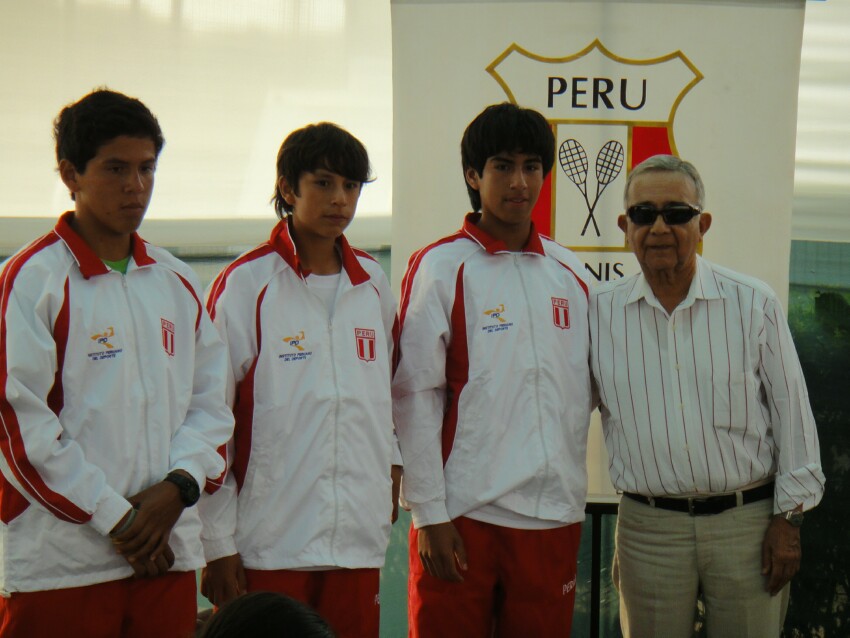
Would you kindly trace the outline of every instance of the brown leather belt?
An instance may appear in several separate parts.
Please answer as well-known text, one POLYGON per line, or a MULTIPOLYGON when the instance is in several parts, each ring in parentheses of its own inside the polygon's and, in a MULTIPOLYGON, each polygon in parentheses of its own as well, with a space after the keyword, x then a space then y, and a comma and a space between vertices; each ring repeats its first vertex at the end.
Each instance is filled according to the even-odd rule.
MULTIPOLYGON (((649 497, 634 493, 624 492, 623 495, 631 499, 656 508, 687 513, 692 516, 713 515, 738 506, 737 493, 713 496, 680 498, 660 497, 649 497)), ((741 492, 742 500, 741 505, 772 498, 774 494, 774 482, 741 492)))

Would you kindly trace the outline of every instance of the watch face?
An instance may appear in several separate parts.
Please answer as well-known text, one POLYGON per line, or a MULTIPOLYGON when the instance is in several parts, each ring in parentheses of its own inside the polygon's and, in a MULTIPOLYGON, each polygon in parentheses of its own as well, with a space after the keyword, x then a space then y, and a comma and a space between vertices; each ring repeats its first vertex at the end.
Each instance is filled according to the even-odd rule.
POLYGON ((190 479, 178 473, 170 473, 165 479, 175 484, 178 488, 181 501, 188 507, 193 505, 199 500, 200 494, 200 489, 194 479, 190 479))
POLYGON ((198 485, 193 481, 187 481, 186 489, 181 489, 181 496, 184 502, 188 506, 194 505, 199 499, 200 493, 198 485))

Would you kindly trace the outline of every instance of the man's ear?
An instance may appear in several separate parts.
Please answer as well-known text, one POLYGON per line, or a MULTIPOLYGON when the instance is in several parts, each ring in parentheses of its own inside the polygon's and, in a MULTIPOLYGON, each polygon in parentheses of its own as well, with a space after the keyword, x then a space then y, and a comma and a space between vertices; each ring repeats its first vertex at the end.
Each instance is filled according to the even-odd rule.
POLYGON ((712 222, 712 218, 711 213, 707 212, 702 212, 699 217, 699 222, 700 238, 702 238, 708 231, 711 226, 712 222))
POLYGON ((617 219, 617 224, 620 229, 626 234, 628 221, 626 214, 620 214, 617 219))
POLYGON ((293 188, 288 183, 285 177, 281 176, 278 181, 278 188, 281 195, 285 202, 291 206, 294 206, 296 201, 296 194, 293 188))
POLYGON ((467 167, 464 172, 464 174, 466 181, 472 189, 476 190, 476 191, 480 189, 479 180, 480 182, 480 177, 477 171, 472 167, 467 167))
POLYGON ((69 190, 72 196, 80 190, 78 179, 79 173, 73 163, 66 159, 59 160, 58 169, 59 175, 63 182, 69 190))

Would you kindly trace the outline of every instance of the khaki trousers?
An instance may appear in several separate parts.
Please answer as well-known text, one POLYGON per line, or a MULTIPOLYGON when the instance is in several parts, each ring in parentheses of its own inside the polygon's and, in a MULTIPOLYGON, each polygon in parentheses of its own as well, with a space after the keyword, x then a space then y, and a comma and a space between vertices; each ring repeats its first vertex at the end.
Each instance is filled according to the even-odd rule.
POLYGON ((697 594, 702 589, 706 608, 706 629, 709 638, 777 638, 780 634, 787 608, 789 585, 773 598, 764 589, 765 580, 761 573, 761 552, 762 540, 772 514, 772 500, 768 499, 728 510, 717 515, 697 516, 654 508, 623 496, 619 510, 616 537, 616 547, 612 577, 620 595, 620 618, 625 638, 689 638, 693 636, 697 594))

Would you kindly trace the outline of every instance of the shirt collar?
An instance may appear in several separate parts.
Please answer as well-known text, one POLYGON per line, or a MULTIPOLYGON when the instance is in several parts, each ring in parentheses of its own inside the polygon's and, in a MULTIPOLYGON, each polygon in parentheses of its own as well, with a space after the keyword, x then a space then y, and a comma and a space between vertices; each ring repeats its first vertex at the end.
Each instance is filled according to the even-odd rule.
MULTIPOLYGON (((295 272, 303 279, 307 277, 311 271, 304 267, 298 256, 296 247, 291 235, 288 215, 287 219, 280 221, 272 230, 269 242, 274 249, 295 272)), ((369 280, 369 275, 361 265, 356 255, 343 234, 335 240, 341 256, 343 269, 346 273, 352 285, 356 286, 369 280)))
MULTIPOLYGON (((481 213, 468 213, 465 218, 461 232, 477 243, 490 254, 495 254, 507 252, 511 252, 503 241, 494 238, 477 226, 477 222, 481 219, 481 213)), ((542 241, 532 221, 529 237, 524 247, 520 252, 534 254, 545 255, 542 241)))
MULTIPOLYGON (((696 255, 697 265, 696 271, 691 283, 688 293, 678 307, 682 308, 691 306, 697 299, 708 300, 725 298, 725 294, 718 286, 709 262, 702 259, 700 255, 696 255)), ((634 285, 631 290, 626 301, 627 304, 636 302, 643 298, 649 303, 660 308, 661 305, 644 275, 641 271, 637 276, 634 285)))
MULTIPOLYGON (((83 276, 87 279, 93 276, 105 274, 111 271, 72 227, 71 222, 74 215, 74 211, 68 211, 59 217, 54 231, 64 242, 76 260, 83 276)), ((133 260, 138 267, 145 266, 156 263, 154 259, 147 254, 144 240, 135 232, 131 235, 132 254, 133 260)))

